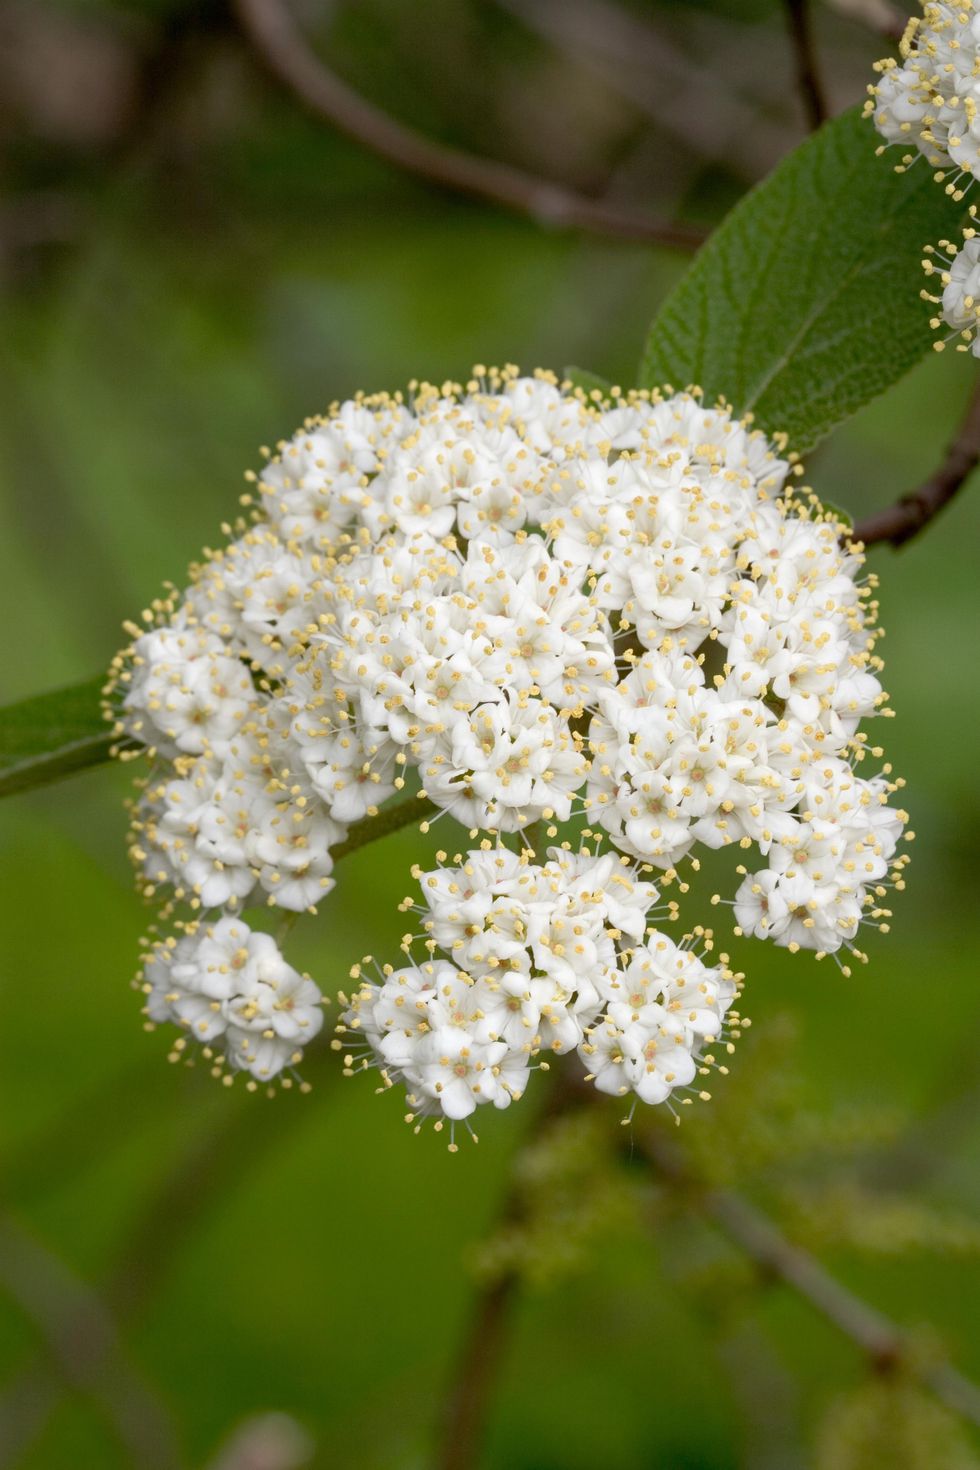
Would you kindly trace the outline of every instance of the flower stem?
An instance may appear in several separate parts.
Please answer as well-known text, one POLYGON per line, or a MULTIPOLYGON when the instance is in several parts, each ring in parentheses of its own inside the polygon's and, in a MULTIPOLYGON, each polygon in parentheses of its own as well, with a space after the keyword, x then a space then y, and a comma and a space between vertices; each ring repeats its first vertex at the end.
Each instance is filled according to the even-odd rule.
POLYGON ((417 796, 380 810, 377 815, 364 818, 351 827, 345 840, 337 845, 332 851, 335 862, 362 847, 416 822, 420 823, 439 809, 429 798, 417 796))

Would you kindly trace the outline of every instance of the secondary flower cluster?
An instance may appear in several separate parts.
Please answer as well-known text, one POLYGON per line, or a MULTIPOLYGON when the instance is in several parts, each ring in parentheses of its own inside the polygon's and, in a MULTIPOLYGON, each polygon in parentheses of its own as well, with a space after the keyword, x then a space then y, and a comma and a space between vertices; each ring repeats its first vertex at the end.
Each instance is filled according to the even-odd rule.
MULTIPOLYGON (((187 1029, 193 1039, 209 1048, 216 1048, 216 1071, 220 1074, 222 1055, 234 1069, 246 1070, 262 1081, 277 1077, 286 1066, 300 1060, 303 1046, 317 1034, 323 1021, 321 992, 314 982, 288 965, 271 935, 251 930, 241 918, 224 917, 213 925, 192 923, 180 939, 171 938, 154 946, 145 964, 143 989, 147 997, 147 1013, 152 1022, 172 1022, 187 1029)), ((178 1055, 185 1043, 182 1037, 174 1044, 178 1055)))
MULTIPOLYGON (((903 155, 900 171, 922 156, 937 170, 936 179, 956 201, 961 199, 980 174, 980 0, 938 0, 924 5, 922 18, 912 18, 901 45, 902 64, 888 58, 878 63, 879 80, 871 88, 867 111, 887 145, 912 145, 914 151, 903 155)), ((923 264, 927 274, 938 273, 942 287, 941 295, 921 294, 941 309, 931 323, 935 330, 945 325, 950 331, 934 345, 940 351, 950 339, 959 337, 958 350, 977 352, 979 245, 972 227, 965 230, 963 246, 944 240, 939 243, 939 265, 935 248, 927 245, 923 264)))
MULTIPOLYGON (((890 58, 876 64, 880 80, 871 88, 868 109, 887 144, 911 144, 940 174, 941 180, 953 174, 946 191, 960 198, 964 180, 980 177, 980 119, 978 115, 978 84, 980 80, 980 3, 976 0, 926 0, 921 18, 912 18, 901 43, 901 65, 890 58)), ((906 166, 916 157, 913 152, 902 160, 906 166)))
POLYGON ((420 964, 383 968, 377 980, 363 979, 359 965, 352 974, 362 982, 351 998, 340 1026, 347 1070, 378 1065, 386 1085, 405 1083, 413 1119, 433 1113, 455 1121, 467 1118, 482 1103, 504 1108, 523 1094, 533 1059, 543 1052, 559 1055, 577 1050, 598 1090, 657 1104, 688 1088, 716 1060, 703 1050, 721 1034, 739 987, 727 964, 711 968, 691 949, 646 924, 658 896, 655 886, 641 879, 625 857, 552 847, 544 864, 488 843, 444 868, 416 873, 423 902, 403 904, 421 914, 429 957, 420 964))
MULTIPOLYGON (((700 851, 732 845, 759 855, 734 899, 742 930, 819 953, 851 948, 862 918, 879 918, 905 814, 887 805, 896 783, 857 770, 870 749, 858 725, 883 707, 869 587, 838 519, 786 487, 796 465, 760 433, 694 394, 587 397, 549 377, 478 371, 466 388, 415 386, 410 397, 360 397, 310 421, 271 455, 228 545, 205 555, 186 590, 153 606, 115 666, 112 701, 120 735, 148 750, 153 761, 135 806, 131 850, 145 893, 225 921, 258 902, 297 913, 313 909, 332 887, 336 853, 392 819, 378 807, 405 788, 413 795, 394 816, 445 815, 494 843, 530 847, 528 827, 541 822, 549 836, 582 817, 612 850, 666 874, 700 851)), ((533 1036, 573 1036, 534 961, 533 1036)), ((196 1028, 196 1004, 150 977, 152 1015, 196 1028)), ((598 1010, 568 1046, 601 1050, 617 1020, 597 979, 598 1010)), ((274 1075, 266 1053, 250 1056, 230 1030, 209 1035, 197 1033, 258 1076, 274 1075)), ((422 1100, 434 1100, 414 1055, 398 1061, 379 1053, 422 1100)), ((522 893, 536 871, 557 917, 570 898, 547 867, 521 870, 522 893)), ((451 960, 468 982, 486 985, 469 948, 451 960)), ((512 1095, 518 1073, 512 1063, 493 1100, 512 1095)), ((597 930, 604 963, 623 968, 597 930)), ((509 1045, 481 1030, 480 1047, 509 1045)), ((638 951, 641 935, 615 919, 638 951)))
MULTIPOLYGON (((923 289, 922 298, 940 307, 940 313, 931 319, 930 325, 936 330, 946 325, 950 330, 946 336, 936 341, 934 345, 940 351, 952 337, 958 337, 957 350, 980 355, 980 238, 972 224, 962 229, 963 246, 949 240, 940 240, 938 247, 926 246, 923 268, 928 276, 937 276, 942 289, 939 297, 923 289)), ((976 215, 976 206, 970 206, 971 221, 976 215)))

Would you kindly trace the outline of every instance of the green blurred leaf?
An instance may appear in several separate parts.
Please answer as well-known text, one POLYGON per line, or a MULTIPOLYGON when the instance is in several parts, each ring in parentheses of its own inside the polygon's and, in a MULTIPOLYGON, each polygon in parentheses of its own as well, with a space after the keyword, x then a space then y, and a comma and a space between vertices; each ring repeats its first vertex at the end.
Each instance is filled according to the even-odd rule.
POLYGON ((0 796, 10 795, 59 780, 85 768, 108 760, 114 741, 101 709, 101 691, 106 678, 100 677, 0 708, 0 796))
POLYGON ((947 1410, 911 1382, 900 1376, 868 1378, 861 1386, 833 1402, 818 1435, 815 1459, 817 1470, 872 1470, 876 1467, 901 1466, 903 1470, 980 1470, 980 1463, 956 1419, 947 1410))
POLYGON ((741 413, 752 411, 760 428, 787 433, 792 448, 807 451, 839 423, 896 381, 931 348, 930 307, 919 298, 924 244, 955 233, 963 211, 934 181, 927 166, 898 176, 886 157, 876 157, 874 126, 853 108, 808 139, 736 207, 709 240, 654 319, 640 368, 640 387, 699 385, 710 401, 722 395, 741 413))

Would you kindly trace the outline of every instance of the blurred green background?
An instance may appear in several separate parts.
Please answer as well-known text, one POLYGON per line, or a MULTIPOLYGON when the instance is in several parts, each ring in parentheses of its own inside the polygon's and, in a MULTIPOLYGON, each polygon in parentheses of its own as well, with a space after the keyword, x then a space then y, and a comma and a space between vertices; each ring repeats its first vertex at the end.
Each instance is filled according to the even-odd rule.
MULTIPOLYGON (((405 178, 309 118, 262 73, 221 5, 26 0, 0 6, 0 189, 0 601, 6 628, 1 694, 13 700, 104 668, 120 640, 119 626, 218 535, 261 445, 353 390, 465 375, 473 361, 584 367, 629 384, 648 319, 684 263, 678 253, 553 231, 405 178)), ((309 1442, 269 1464, 381 1470, 427 1466, 472 1287, 472 1248, 491 1231, 509 1161, 534 1124, 533 1106, 494 1116, 454 1158, 432 1132, 412 1138, 395 1097, 376 1098, 368 1078, 343 1083, 331 1054, 309 1060, 312 1095, 262 1100, 165 1063, 166 1038, 143 1033, 130 979, 146 914, 133 892, 124 848, 126 772, 103 768, 0 808, 0 1468, 107 1470, 147 1463, 121 1441, 116 1400, 150 1395, 143 1436, 162 1444, 168 1422, 187 1466, 265 1466, 226 1443, 265 1411, 290 1416, 309 1442)), ((980 1377, 976 965, 976 496, 968 493, 903 553, 876 549, 894 719, 883 730, 918 832, 909 888, 856 976, 757 944, 734 947, 759 1037, 683 1123, 694 1152, 739 1157, 719 1118, 740 1119, 748 1148, 734 1182, 782 1215, 836 1273, 891 1316, 941 1342, 964 1372, 980 1377), (873 1207, 821 1237, 812 1200, 875 1186, 873 1207)), ((804 131, 780 3, 617 5, 630 27, 612 59, 588 38, 618 36, 611 7, 493 4, 486 0, 353 0, 297 10, 338 71, 397 115, 441 138, 661 215, 708 225, 804 131)), ((760 1289, 708 1228, 652 1207, 651 1219, 602 1230, 577 1272, 522 1293, 491 1416, 485 1462, 499 1470, 787 1470, 844 1465, 825 1416, 868 1376, 857 1351, 782 1288, 760 1289)), ((860 516, 913 486, 937 461, 973 381, 971 360, 934 357, 813 456, 816 489, 860 516)), ((394 956, 404 925, 396 911, 420 839, 407 833, 351 859, 319 921, 299 926, 293 949, 329 992, 364 951, 394 956)), ((881 39, 824 6, 814 16, 833 108, 859 98, 881 39)), ((891 1450, 853 1465, 924 1463, 891 1450)), ((955 1461, 935 1438, 938 1470, 955 1461)))

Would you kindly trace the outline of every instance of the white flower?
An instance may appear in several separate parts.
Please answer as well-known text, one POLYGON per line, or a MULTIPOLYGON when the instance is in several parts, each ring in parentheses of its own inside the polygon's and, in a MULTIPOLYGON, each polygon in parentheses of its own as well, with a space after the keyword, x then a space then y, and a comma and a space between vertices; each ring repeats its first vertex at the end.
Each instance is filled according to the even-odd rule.
POLYGON ((735 981, 726 969, 706 966, 701 958, 690 949, 680 947, 665 934, 658 933, 648 943, 632 951, 626 967, 614 976, 606 994, 610 1004, 629 1011, 634 1018, 640 1018, 649 1004, 656 1003, 698 1037, 714 1039, 722 1032, 725 1016, 737 992, 735 981))
POLYGON ((307 810, 283 812, 276 806, 266 810, 248 835, 247 850, 251 862, 258 872, 259 883, 280 907, 297 911, 313 908, 333 888, 331 847, 338 839, 343 829, 311 805, 307 810))
POLYGON ((278 528, 284 541, 330 542, 360 514, 371 499, 366 486, 392 445, 412 424, 411 416, 394 405, 375 406, 347 402, 326 420, 311 420, 288 441, 279 444, 277 454, 264 469, 259 482, 269 520, 278 528))
POLYGON ((354 995, 341 1027, 350 1035, 363 1036, 387 1079, 404 1081, 413 1107, 423 1113, 438 1112, 455 1121, 467 1117, 482 1102, 504 1107, 523 1092, 536 1033, 538 1010, 524 980, 511 985, 475 980, 453 964, 440 960, 389 971, 379 984, 364 983, 354 995))
POLYGON ((837 950, 843 941, 853 938, 860 922, 862 910, 854 891, 830 881, 818 881, 796 866, 782 873, 774 869, 747 876, 735 897, 735 916, 743 932, 773 940, 776 944, 825 952, 837 950))
POLYGON ((689 948, 679 946, 664 934, 654 934, 648 943, 630 951, 627 964, 608 981, 605 989, 606 1007, 600 1019, 589 1028, 578 1050, 599 1090, 621 1096, 633 1091, 644 1103, 665 1102, 675 1088, 688 1088, 701 1066, 703 1045, 718 1038, 725 1029, 726 1017, 738 992, 737 978, 724 966, 711 968, 689 948))
MULTIPOLYGON (((939 297, 922 292, 926 299, 940 307, 940 313, 930 322, 935 330, 944 325, 950 329, 948 335, 934 344, 940 350, 951 337, 959 336, 958 350, 968 350, 979 356, 978 335, 980 328, 980 237, 971 226, 964 231, 964 243, 959 247, 947 240, 941 241, 937 250, 928 245, 923 267, 928 275, 938 274, 943 289, 939 297)), ((971 217, 976 213, 971 207, 971 217)))
POLYGON ((504 695, 494 702, 480 705, 469 718, 462 717, 446 728, 413 744, 426 792, 466 827, 515 832, 547 814, 562 822, 569 818, 572 795, 581 785, 588 766, 572 731, 552 706, 538 699, 504 695))
POLYGON ((239 658, 228 655, 221 639, 195 626, 162 627, 140 637, 133 646, 131 675, 123 702, 123 723, 128 733, 165 755, 196 754, 206 751, 221 754, 257 700, 249 671, 239 658))
POLYGON ((627 1008, 613 1005, 581 1045, 580 1053, 598 1090, 618 1096, 634 1092, 644 1103, 655 1104, 666 1101, 674 1089, 688 1087, 698 1074, 691 1031, 671 1018, 664 1008, 653 1003, 635 1020, 627 1008))
POLYGON ((513 1053, 503 1041, 482 1043, 475 1040, 462 1028, 447 1026, 427 1034, 421 1041, 406 1075, 410 1090, 410 1100, 423 1105, 434 1103, 451 1120, 465 1119, 481 1104, 490 1103, 500 1109, 522 1096, 526 1082, 527 1066, 521 1055, 513 1053))
MULTIPOLYGON (((926 157, 933 167, 955 170, 954 181, 947 187, 958 199, 962 194, 961 176, 980 177, 980 121, 978 117, 980 37, 980 7, 977 0, 965 0, 954 5, 945 0, 926 0, 922 17, 910 26, 903 43, 901 64, 890 59, 877 64, 881 80, 869 89, 871 95, 866 109, 887 144, 906 144, 926 157)), ((905 153, 903 163, 916 155, 905 153)))
POLYGON ((703 1063, 702 1046, 722 1035, 739 984, 725 963, 712 968, 686 944, 679 945, 646 923, 658 892, 618 857, 552 848, 543 866, 502 848, 473 850, 460 864, 417 874, 421 888, 423 924, 432 957, 421 965, 386 970, 378 981, 362 980, 338 1027, 347 1040, 367 1045, 348 1052, 348 1065, 377 1065, 388 1083, 404 1082, 414 1114, 440 1112, 458 1121, 486 1101, 502 1107, 524 1090, 531 1061, 540 1053, 578 1050, 600 1090, 621 1094, 632 1090, 644 1102, 663 1102, 675 1087, 687 1087, 703 1063))
POLYGON ((247 1070, 257 1080, 268 1081, 301 1059, 303 1047, 316 1036, 322 1025, 321 993, 314 982, 288 965, 271 935, 252 930, 242 919, 227 917, 210 926, 196 926, 178 940, 156 944, 143 969, 147 1016, 154 1022, 172 1022, 184 1028, 196 1041, 218 1049, 233 1070, 247 1070))
POLYGON ((792 828, 809 763, 830 754, 850 762, 862 753, 858 725, 884 702, 858 557, 841 547, 838 523, 781 496, 788 468, 765 437, 691 395, 630 397, 611 406, 590 404, 546 377, 522 379, 507 371, 462 391, 417 388, 410 408, 383 396, 342 405, 283 443, 261 477, 256 523, 200 565, 183 604, 168 607, 168 625, 141 635, 121 668, 124 728, 175 764, 147 788, 133 849, 148 881, 208 907, 243 903, 257 887, 282 908, 310 907, 332 887, 331 852, 349 824, 369 818, 415 773, 428 798, 470 831, 516 832, 539 820, 562 823, 583 807, 625 853, 669 870, 696 849, 750 842, 763 855, 792 828), (264 782, 227 767, 242 744, 277 752, 264 782))

